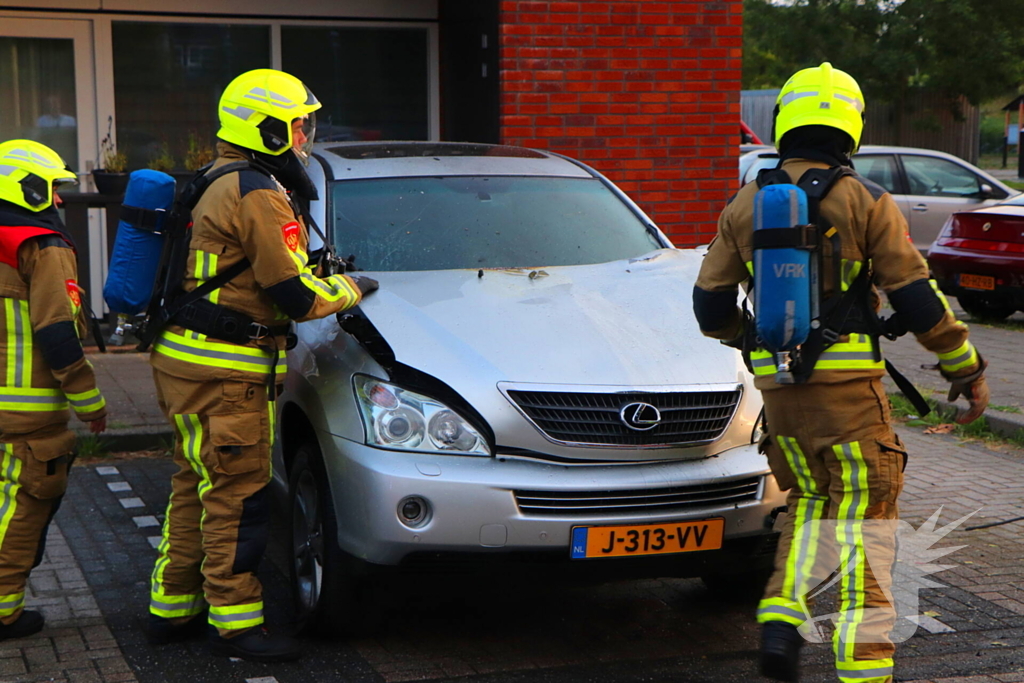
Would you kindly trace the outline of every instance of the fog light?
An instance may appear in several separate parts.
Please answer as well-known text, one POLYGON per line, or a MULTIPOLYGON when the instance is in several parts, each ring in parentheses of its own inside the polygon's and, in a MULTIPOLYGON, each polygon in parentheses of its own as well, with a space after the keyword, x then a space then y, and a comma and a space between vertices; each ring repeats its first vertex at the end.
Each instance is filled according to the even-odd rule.
POLYGON ((398 513, 400 521, 404 524, 411 527, 420 527, 424 525, 429 521, 430 511, 430 507, 426 500, 418 496, 411 496, 403 499, 398 505, 398 513))

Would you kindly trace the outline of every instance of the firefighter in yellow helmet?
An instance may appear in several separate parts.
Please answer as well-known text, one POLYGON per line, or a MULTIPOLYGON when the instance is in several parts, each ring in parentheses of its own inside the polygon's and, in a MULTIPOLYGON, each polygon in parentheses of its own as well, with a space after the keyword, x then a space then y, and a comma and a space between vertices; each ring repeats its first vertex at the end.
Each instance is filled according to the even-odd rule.
POLYGON ((60 505, 75 451, 75 435, 68 429, 69 407, 97 434, 106 429, 106 404, 97 387, 92 366, 85 357, 81 342, 88 328, 77 278, 76 250, 56 208, 56 185, 78 183, 75 175, 54 150, 30 140, 12 140, 0 144, 0 640, 25 636, 41 630, 44 620, 37 611, 23 611, 26 582, 31 569, 41 561, 48 524, 60 505))
POLYGON ((717 234, 702 265, 694 291, 694 310, 703 334, 742 348, 764 398, 768 437, 762 444, 768 463, 781 488, 789 491, 775 567, 757 614, 762 627, 761 671, 776 680, 797 681, 801 635, 797 629, 811 618, 807 606, 808 593, 834 569, 841 567, 840 609, 833 642, 838 680, 849 683, 891 683, 895 647, 890 636, 896 612, 885 596, 891 584, 895 523, 907 454, 891 424, 889 403, 881 380, 885 367, 877 344, 880 332, 909 331, 938 358, 938 369, 951 384, 950 400, 965 395, 971 407, 958 421, 965 423, 980 417, 988 402, 983 360, 968 339, 968 327, 957 320, 929 277, 926 263, 908 239, 906 221, 889 193, 852 170, 851 156, 859 146, 863 125, 864 99, 854 78, 825 63, 793 74, 778 96, 773 138, 781 157, 779 168, 762 170, 757 182, 743 187, 721 213, 717 234), (760 346, 754 322, 737 305, 737 287, 754 276, 753 214, 758 187, 778 182, 795 183, 821 195, 817 211, 824 293, 819 320, 791 367, 779 367, 775 355, 760 346), (882 326, 877 316, 880 288, 897 313, 898 325, 882 326))
POLYGON ((174 428, 176 472, 151 586, 149 639, 154 643, 169 642, 208 632, 213 653, 260 661, 285 661, 301 655, 293 638, 264 629, 262 586, 255 573, 266 546, 268 527, 267 486, 271 477, 271 449, 274 436, 274 394, 284 376, 288 322, 318 319, 352 307, 377 286, 373 280, 342 275, 321 276, 310 267, 303 205, 317 195, 304 169, 314 137, 314 112, 322 106, 300 80, 279 70, 259 69, 239 75, 226 87, 219 104, 218 158, 207 174, 225 173, 213 179, 192 211, 193 225, 182 289, 187 292, 234 269, 238 273, 176 315, 154 343, 151 358, 159 404, 174 428))

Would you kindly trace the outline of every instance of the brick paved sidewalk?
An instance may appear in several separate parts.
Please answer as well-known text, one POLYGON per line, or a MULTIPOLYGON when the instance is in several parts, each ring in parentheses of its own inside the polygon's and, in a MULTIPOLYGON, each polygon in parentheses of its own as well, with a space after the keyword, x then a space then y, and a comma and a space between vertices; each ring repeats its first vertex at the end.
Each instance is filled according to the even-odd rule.
POLYGON ((32 571, 26 594, 27 607, 42 612, 46 620, 46 628, 34 636, 0 643, 0 683, 18 683, 32 681, 48 681, 72 683, 136 682, 136 678, 127 664, 117 643, 106 624, 82 572, 58 525, 52 524, 49 531, 43 563, 32 571))

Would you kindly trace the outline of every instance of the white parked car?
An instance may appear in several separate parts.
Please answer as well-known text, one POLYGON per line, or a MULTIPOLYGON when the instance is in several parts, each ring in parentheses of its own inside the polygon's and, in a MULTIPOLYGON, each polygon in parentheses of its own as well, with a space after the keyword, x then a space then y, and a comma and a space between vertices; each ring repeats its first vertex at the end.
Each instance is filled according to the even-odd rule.
POLYGON ((738 353, 700 335, 690 299, 702 256, 694 250, 677 250, 647 216, 605 177, 579 162, 546 152, 474 143, 321 143, 310 170, 321 194, 311 211, 339 248, 381 285, 356 308, 335 318, 297 324, 298 345, 290 353, 286 389, 280 399, 274 477, 291 513, 292 578, 298 605, 305 622, 337 630, 357 630, 380 613, 363 589, 370 576, 457 564, 518 567, 525 563, 589 574, 701 576, 714 588, 762 576, 772 560, 776 535, 771 528, 785 501, 757 447, 762 402, 738 353))

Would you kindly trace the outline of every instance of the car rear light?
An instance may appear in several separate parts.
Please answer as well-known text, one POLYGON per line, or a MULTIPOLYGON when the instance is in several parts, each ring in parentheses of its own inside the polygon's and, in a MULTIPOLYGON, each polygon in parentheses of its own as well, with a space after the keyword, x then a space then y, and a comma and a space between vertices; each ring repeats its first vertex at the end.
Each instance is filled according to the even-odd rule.
POLYGON ((980 212, 965 212, 952 215, 943 228, 936 242, 938 246, 980 251, 994 251, 1010 253, 1024 253, 1024 215, 1009 215, 980 212))

